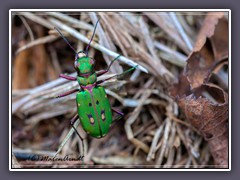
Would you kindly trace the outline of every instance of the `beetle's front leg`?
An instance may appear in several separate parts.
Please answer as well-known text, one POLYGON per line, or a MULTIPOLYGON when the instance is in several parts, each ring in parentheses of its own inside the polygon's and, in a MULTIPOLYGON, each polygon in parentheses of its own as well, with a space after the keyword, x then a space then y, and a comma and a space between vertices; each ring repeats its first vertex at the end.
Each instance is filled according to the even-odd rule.
POLYGON ((66 79, 70 81, 76 81, 78 79, 75 77, 73 77, 62 74, 60 74, 59 77, 66 79))
POLYGON ((100 84, 104 82, 113 78, 117 78, 117 79, 121 77, 122 76, 123 76, 128 73, 136 69, 137 66, 133 67, 132 67, 125 71, 120 74, 117 74, 113 76, 106 79, 97 81, 97 84, 100 84))
POLYGON ((109 65, 106 70, 102 70, 97 72, 97 77, 98 77, 108 72, 113 63, 117 60, 118 60, 118 58, 122 55, 117 56, 115 59, 113 59, 109 65))

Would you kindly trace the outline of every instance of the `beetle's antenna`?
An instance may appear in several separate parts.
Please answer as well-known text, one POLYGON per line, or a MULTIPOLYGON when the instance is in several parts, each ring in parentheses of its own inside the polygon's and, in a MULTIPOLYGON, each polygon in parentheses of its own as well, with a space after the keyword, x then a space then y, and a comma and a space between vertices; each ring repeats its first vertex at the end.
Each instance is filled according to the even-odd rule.
POLYGON ((61 32, 59 28, 55 27, 53 28, 56 29, 63 39, 75 53, 76 54, 78 54, 76 51, 71 45, 66 38, 65 36, 64 38, 64 36, 61 32))
POLYGON ((99 19, 98 19, 94 28, 94 30, 91 38, 89 43, 86 48, 85 53, 86 51, 86 56, 88 56, 88 50, 92 41, 95 34, 96 28, 99 21, 99 19))

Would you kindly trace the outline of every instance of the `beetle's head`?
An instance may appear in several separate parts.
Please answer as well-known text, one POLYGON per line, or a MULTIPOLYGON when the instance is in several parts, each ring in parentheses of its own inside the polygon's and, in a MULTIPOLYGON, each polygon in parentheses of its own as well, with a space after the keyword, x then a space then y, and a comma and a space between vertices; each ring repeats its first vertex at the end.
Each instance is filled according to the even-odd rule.
POLYGON ((81 51, 82 52, 77 53, 75 58, 74 67, 76 70, 79 76, 80 75, 88 75, 92 74, 92 73, 94 70, 95 60, 92 58, 87 56, 86 53, 85 53, 81 51))
POLYGON ((94 28, 94 30, 91 38, 87 46, 85 51, 83 51, 77 52, 71 45, 68 41, 63 35, 60 30, 56 27, 55 28, 59 33, 64 40, 75 53, 75 58, 74 67, 79 75, 85 75, 87 76, 92 74, 94 70, 95 60, 92 58, 88 56, 88 50, 92 41, 94 35, 96 30, 97 25, 99 21, 100 20, 98 20, 94 28))

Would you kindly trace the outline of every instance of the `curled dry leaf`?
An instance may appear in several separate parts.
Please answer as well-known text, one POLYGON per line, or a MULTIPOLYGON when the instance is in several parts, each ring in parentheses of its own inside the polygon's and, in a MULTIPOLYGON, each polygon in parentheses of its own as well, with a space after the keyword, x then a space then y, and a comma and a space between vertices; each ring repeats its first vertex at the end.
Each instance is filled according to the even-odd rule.
POLYGON ((185 76, 181 76, 179 83, 174 85, 171 90, 171 95, 175 97, 178 104, 185 114, 186 117, 196 129, 198 129, 208 143, 213 157, 216 165, 222 168, 227 168, 228 164, 228 116, 228 95, 219 87, 213 84, 203 84, 198 88, 190 90, 190 86, 185 76))
POLYGON ((208 76, 209 70, 213 65, 219 61, 228 57, 228 21, 224 18, 224 13, 220 12, 210 12, 207 16, 200 31, 194 48, 192 52, 189 56, 187 63, 186 71, 186 75, 190 83, 191 88, 195 88, 201 85, 208 76))

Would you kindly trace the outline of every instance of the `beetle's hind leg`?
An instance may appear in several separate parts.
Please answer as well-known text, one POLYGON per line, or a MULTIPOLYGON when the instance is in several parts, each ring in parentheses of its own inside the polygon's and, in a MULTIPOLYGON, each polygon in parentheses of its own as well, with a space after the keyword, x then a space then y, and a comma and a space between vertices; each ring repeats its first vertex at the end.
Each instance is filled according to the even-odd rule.
POLYGON ((117 113, 118 115, 113 121, 115 122, 121 119, 121 117, 122 119, 124 115, 125 114, 120 111, 114 108, 111 108, 113 112, 117 113))
POLYGON ((84 144, 83 139, 80 134, 79 134, 77 130, 74 126, 74 124, 79 118, 78 114, 76 114, 70 121, 70 123, 72 127, 78 136, 81 140, 83 149, 83 152, 80 153, 83 154, 84 157, 84 144))

